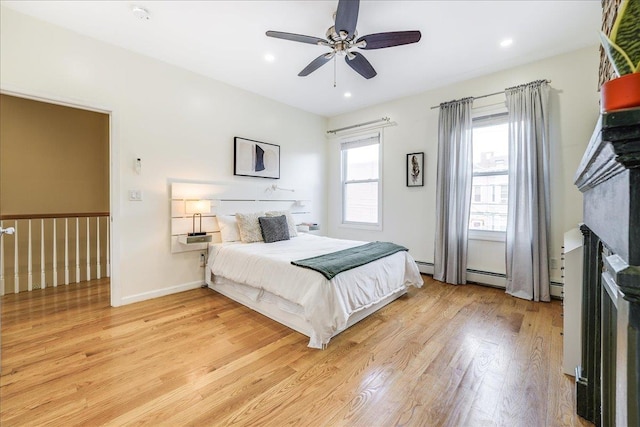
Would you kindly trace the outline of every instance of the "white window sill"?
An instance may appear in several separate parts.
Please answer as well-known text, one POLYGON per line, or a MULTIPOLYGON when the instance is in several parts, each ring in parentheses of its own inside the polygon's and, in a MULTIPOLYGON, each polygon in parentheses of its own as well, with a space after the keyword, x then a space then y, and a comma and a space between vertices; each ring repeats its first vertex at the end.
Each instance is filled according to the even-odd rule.
POLYGON ((378 231, 382 231, 382 225, 380 224, 355 223, 341 223, 338 227, 345 228, 358 229, 363 230, 378 231))
POLYGON ((506 233, 498 231, 476 230, 469 230, 468 239, 471 240, 489 241, 504 242, 506 241, 506 233))

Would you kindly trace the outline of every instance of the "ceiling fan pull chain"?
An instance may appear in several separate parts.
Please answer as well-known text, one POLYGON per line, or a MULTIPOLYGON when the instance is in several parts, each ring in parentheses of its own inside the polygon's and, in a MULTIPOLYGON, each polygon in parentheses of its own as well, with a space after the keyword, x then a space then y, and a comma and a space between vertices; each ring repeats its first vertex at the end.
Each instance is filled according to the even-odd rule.
POLYGON ((334 83, 333 87, 335 88, 337 86, 336 81, 337 80, 336 75, 337 73, 336 68, 337 70, 336 61, 336 56, 334 56, 334 74, 334 83))

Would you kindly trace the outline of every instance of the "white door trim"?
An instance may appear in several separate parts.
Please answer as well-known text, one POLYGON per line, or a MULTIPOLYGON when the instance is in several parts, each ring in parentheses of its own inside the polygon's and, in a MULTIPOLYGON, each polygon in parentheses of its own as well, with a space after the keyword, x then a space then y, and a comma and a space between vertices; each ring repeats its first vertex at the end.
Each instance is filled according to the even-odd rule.
POLYGON ((12 96, 65 106, 102 113, 109 115, 109 151, 110 155, 109 162, 110 222, 110 243, 109 247, 110 255, 110 302, 113 307, 122 305, 121 297, 120 274, 120 200, 118 196, 120 192, 119 149, 119 142, 115 135, 117 135, 117 115, 111 108, 83 100, 72 99, 50 94, 15 87, 2 83, 0 87, 0 93, 12 96))

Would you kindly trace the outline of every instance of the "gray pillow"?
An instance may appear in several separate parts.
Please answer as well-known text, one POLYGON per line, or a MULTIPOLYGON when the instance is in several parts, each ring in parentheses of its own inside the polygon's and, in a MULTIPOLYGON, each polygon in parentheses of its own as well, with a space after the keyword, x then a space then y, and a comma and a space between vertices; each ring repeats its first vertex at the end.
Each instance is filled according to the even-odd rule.
POLYGON ((294 220, 290 211, 286 210, 284 211, 267 211, 265 216, 270 217, 285 215, 288 224, 289 230, 289 236, 290 238, 298 236, 296 226, 294 220))
POLYGON ((259 217, 258 219, 261 229, 263 238, 266 243, 270 243, 285 240, 289 240, 290 238, 288 226, 285 214, 280 216, 272 217, 259 217))

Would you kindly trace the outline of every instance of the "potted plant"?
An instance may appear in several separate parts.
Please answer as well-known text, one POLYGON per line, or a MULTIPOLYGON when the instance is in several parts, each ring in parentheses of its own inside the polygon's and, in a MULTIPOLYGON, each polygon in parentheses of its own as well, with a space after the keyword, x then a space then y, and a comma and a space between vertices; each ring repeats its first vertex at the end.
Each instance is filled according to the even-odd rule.
POLYGON ((601 32, 601 40, 605 51, 618 77, 603 84, 601 88, 602 110, 607 111, 640 106, 640 0, 623 0, 609 38, 601 32))

